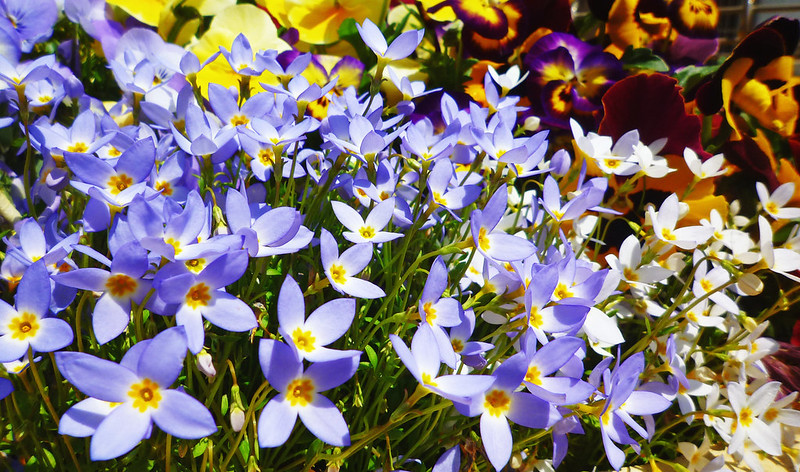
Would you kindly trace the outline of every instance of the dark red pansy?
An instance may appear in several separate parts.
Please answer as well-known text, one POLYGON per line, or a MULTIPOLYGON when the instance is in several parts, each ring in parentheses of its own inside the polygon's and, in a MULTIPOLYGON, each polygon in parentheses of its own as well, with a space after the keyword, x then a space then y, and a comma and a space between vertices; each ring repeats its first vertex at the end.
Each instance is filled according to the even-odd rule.
POLYGON ((610 136, 615 140, 630 130, 637 129, 642 142, 648 144, 660 138, 668 138, 662 153, 682 155, 685 148, 690 148, 703 158, 711 156, 703 148, 701 141, 701 122, 699 116, 687 114, 684 100, 676 79, 659 73, 640 74, 622 79, 608 89, 603 98, 604 115, 599 128, 599 134, 610 136))

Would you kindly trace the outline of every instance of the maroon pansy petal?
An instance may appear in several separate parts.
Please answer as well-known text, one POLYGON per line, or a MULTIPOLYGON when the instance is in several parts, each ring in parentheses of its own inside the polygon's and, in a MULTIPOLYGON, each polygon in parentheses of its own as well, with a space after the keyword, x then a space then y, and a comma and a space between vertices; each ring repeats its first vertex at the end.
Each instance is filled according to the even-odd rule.
POLYGON ((704 159, 710 155, 703 149, 700 136, 701 122, 698 116, 686 114, 685 103, 676 79, 656 73, 631 76, 618 82, 607 91, 602 100, 605 114, 599 128, 599 134, 609 136, 616 140, 628 131, 638 129, 641 142, 649 144, 660 138, 669 139, 661 153, 682 155, 685 148, 690 148, 704 159))

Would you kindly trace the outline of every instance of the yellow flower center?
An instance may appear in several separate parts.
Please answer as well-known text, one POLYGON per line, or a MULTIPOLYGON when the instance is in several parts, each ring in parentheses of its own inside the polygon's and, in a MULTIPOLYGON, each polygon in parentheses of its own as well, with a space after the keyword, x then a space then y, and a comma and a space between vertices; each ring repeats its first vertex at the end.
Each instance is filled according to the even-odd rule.
POLYGON ((574 293, 563 283, 558 283, 558 284, 554 292, 555 297, 558 299, 570 298, 574 296, 574 293))
POLYGON ((162 397, 159 391, 159 385, 148 378, 145 378, 139 383, 131 385, 128 396, 134 399, 133 402, 133 407, 143 413, 149 408, 157 408, 162 397))
POLYGON ((8 326, 12 339, 23 340, 31 337, 35 337, 39 327, 38 319, 36 315, 27 312, 23 312, 19 316, 12 318, 8 326))
POLYGON ((666 228, 662 228, 661 233, 663 239, 668 241, 672 241, 676 240, 676 237, 672 231, 666 228))
POLYGON ((346 272, 342 265, 336 264, 332 264, 330 269, 331 279, 338 284, 346 284, 346 278, 345 276, 346 272))
POLYGON ((623 271, 623 275, 626 280, 630 281, 634 281, 634 282, 639 280, 639 275, 632 269, 628 267, 626 267, 623 271))
POLYGON ((706 292, 712 291, 713 287, 713 283, 707 279, 705 278, 704 278, 700 280, 700 285, 702 289, 706 292))
POLYGON ((115 147, 111 145, 107 152, 108 157, 117 157, 121 155, 121 151, 115 147))
POLYGON ((752 424, 753 420, 753 412, 749 407, 745 407, 740 410, 738 417, 738 420, 743 426, 748 427, 752 424))
POLYGON ((511 398, 502 390, 494 389, 485 396, 484 407, 492 416, 500 416, 510 409, 511 398))
POLYGON ((107 183, 109 190, 112 194, 116 195, 128 188, 133 182, 133 179, 125 174, 118 174, 120 175, 111 176, 107 183))
POLYGON ((490 249, 490 242, 487 236, 487 230, 485 227, 481 227, 479 231, 478 240, 479 245, 482 250, 487 251, 490 249))
POLYGON ((529 320, 529 325, 533 328, 541 328, 543 324, 543 317, 539 312, 538 307, 533 307, 531 310, 529 320))
POLYGON ((388 199, 390 196, 391 195, 387 192, 386 191, 382 191, 379 196, 379 197, 382 201, 388 199))
POLYGON ((432 307, 432 302, 426 302, 423 306, 423 310, 425 314, 426 322, 431 325, 433 325, 434 320, 437 318, 436 309, 432 307))
POLYGON ((453 348, 454 352, 458 353, 462 351, 464 349, 464 345, 460 339, 452 339, 451 344, 453 348))
POLYGON ((180 243, 179 241, 172 238, 169 238, 165 240, 166 243, 174 247, 174 253, 176 256, 181 253, 180 243))
POLYGON ((194 259, 186 260, 185 265, 187 269, 195 273, 201 272, 204 267, 206 263, 205 259, 201 258, 194 259))
POLYGON ((779 410, 775 408, 770 408, 764 413, 763 417, 764 421, 769 422, 773 422, 777 417, 779 413, 779 410))
POLYGON ((359 229, 359 234, 365 239, 370 239, 374 238, 375 234, 375 230, 370 226, 366 226, 359 229))
POLYGON ((69 146, 69 147, 65 150, 69 152, 80 153, 86 153, 88 150, 88 145, 82 142, 76 142, 69 146))
POLYGON ((122 297, 134 293, 138 287, 138 283, 132 278, 124 274, 115 274, 108 278, 105 286, 111 295, 117 297, 122 297))
POLYGON ((258 159, 264 166, 268 167, 273 165, 275 156, 274 152, 271 147, 267 149, 261 149, 258 154, 258 159))
POLYGON ((195 309, 201 306, 207 306, 211 298, 210 289, 208 286, 201 282, 193 286, 188 292, 185 297, 185 303, 193 309, 195 309))
POLYGON ((777 204, 775 202, 769 201, 766 205, 766 211, 771 214, 774 214, 778 212, 779 208, 777 204))
POLYGON ((436 203, 440 205, 445 206, 447 205, 447 201, 443 198, 441 194, 437 192, 433 192, 433 199, 436 203))
POLYGON ((170 196, 173 194, 173 190, 170 183, 169 182, 161 181, 157 181, 155 185, 155 190, 159 191, 165 196, 170 196))
POLYGON ((541 372, 536 365, 530 367, 527 371, 525 378, 526 381, 532 383, 536 385, 541 385, 541 372))
POLYGON ((240 114, 238 115, 234 115, 230 120, 231 125, 236 126, 242 125, 246 125, 249 123, 249 119, 245 116, 240 114))
POLYGON ((422 376, 422 384, 426 386, 433 387, 438 387, 437 383, 432 380, 432 376, 428 373, 423 373, 422 376))
POLYGON ((315 337, 313 337, 311 331, 304 331, 298 326, 292 334, 292 339, 295 345, 299 350, 307 352, 312 352, 315 348, 315 337))
POLYGON ((306 406, 312 401, 314 392, 314 385, 310 379, 301 378, 293 380, 288 386, 286 393, 286 397, 291 406, 306 406))

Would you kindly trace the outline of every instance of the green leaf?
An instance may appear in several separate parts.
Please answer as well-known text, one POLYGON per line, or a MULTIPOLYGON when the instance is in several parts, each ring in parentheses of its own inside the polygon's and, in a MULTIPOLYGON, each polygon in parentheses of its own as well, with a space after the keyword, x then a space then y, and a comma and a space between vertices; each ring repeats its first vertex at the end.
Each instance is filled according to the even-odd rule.
POLYGON ((657 72, 665 72, 669 71, 669 67, 663 59, 658 56, 651 50, 647 48, 638 48, 634 49, 632 46, 628 46, 623 54, 621 60, 625 69, 629 70, 633 69, 650 70, 657 72))
POLYGON ((204 454, 208 446, 208 439, 206 438, 202 438, 193 448, 192 454, 195 458, 204 454))
POLYGON ((678 84, 685 90, 691 90, 699 84, 702 80, 716 72, 720 65, 699 66, 689 66, 682 68, 673 75, 678 80, 678 84))
POLYGON ((245 458, 249 457, 250 451, 250 445, 249 441, 244 440, 240 442, 239 446, 239 450, 244 458, 245 458))
POLYGON ((378 360, 377 355, 373 348, 371 346, 367 345, 366 345, 364 349, 366 353, 369 360, 370 365, 374 368, 376 368, 378 360))
POLYGON ((223 415, 227 414, 228 410, 229 403, 227 394, 224 394, 221 399, 221 404, 220 408, 223 415))

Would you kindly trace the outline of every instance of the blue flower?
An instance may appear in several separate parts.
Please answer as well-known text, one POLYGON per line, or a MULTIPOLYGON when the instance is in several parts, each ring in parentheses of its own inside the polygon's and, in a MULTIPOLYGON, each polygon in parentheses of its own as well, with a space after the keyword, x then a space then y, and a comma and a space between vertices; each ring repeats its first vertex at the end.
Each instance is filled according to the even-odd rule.
POLYGON ((206 407, 185 392, 167 388, 174 383, 182 370, 187 348, 185 332, 181 326, 165 330, 152 339, 139 342, 131 348, 119 364, 80 352, 59 352, 56 356, 56 363, 63 376, 79 390, 93 399, 119 405, 105 405, 106 415, 98 414, 102 409, 96 404, 79 403, 66 412, 62 421, 61 433, 82 436, 91 433, 90 456, 92 460, 105 460, 115 458, 128 452, 150 433, 153 423, 169 434, 182 439, 199 439, 218 431, 214 419, 206 407))

